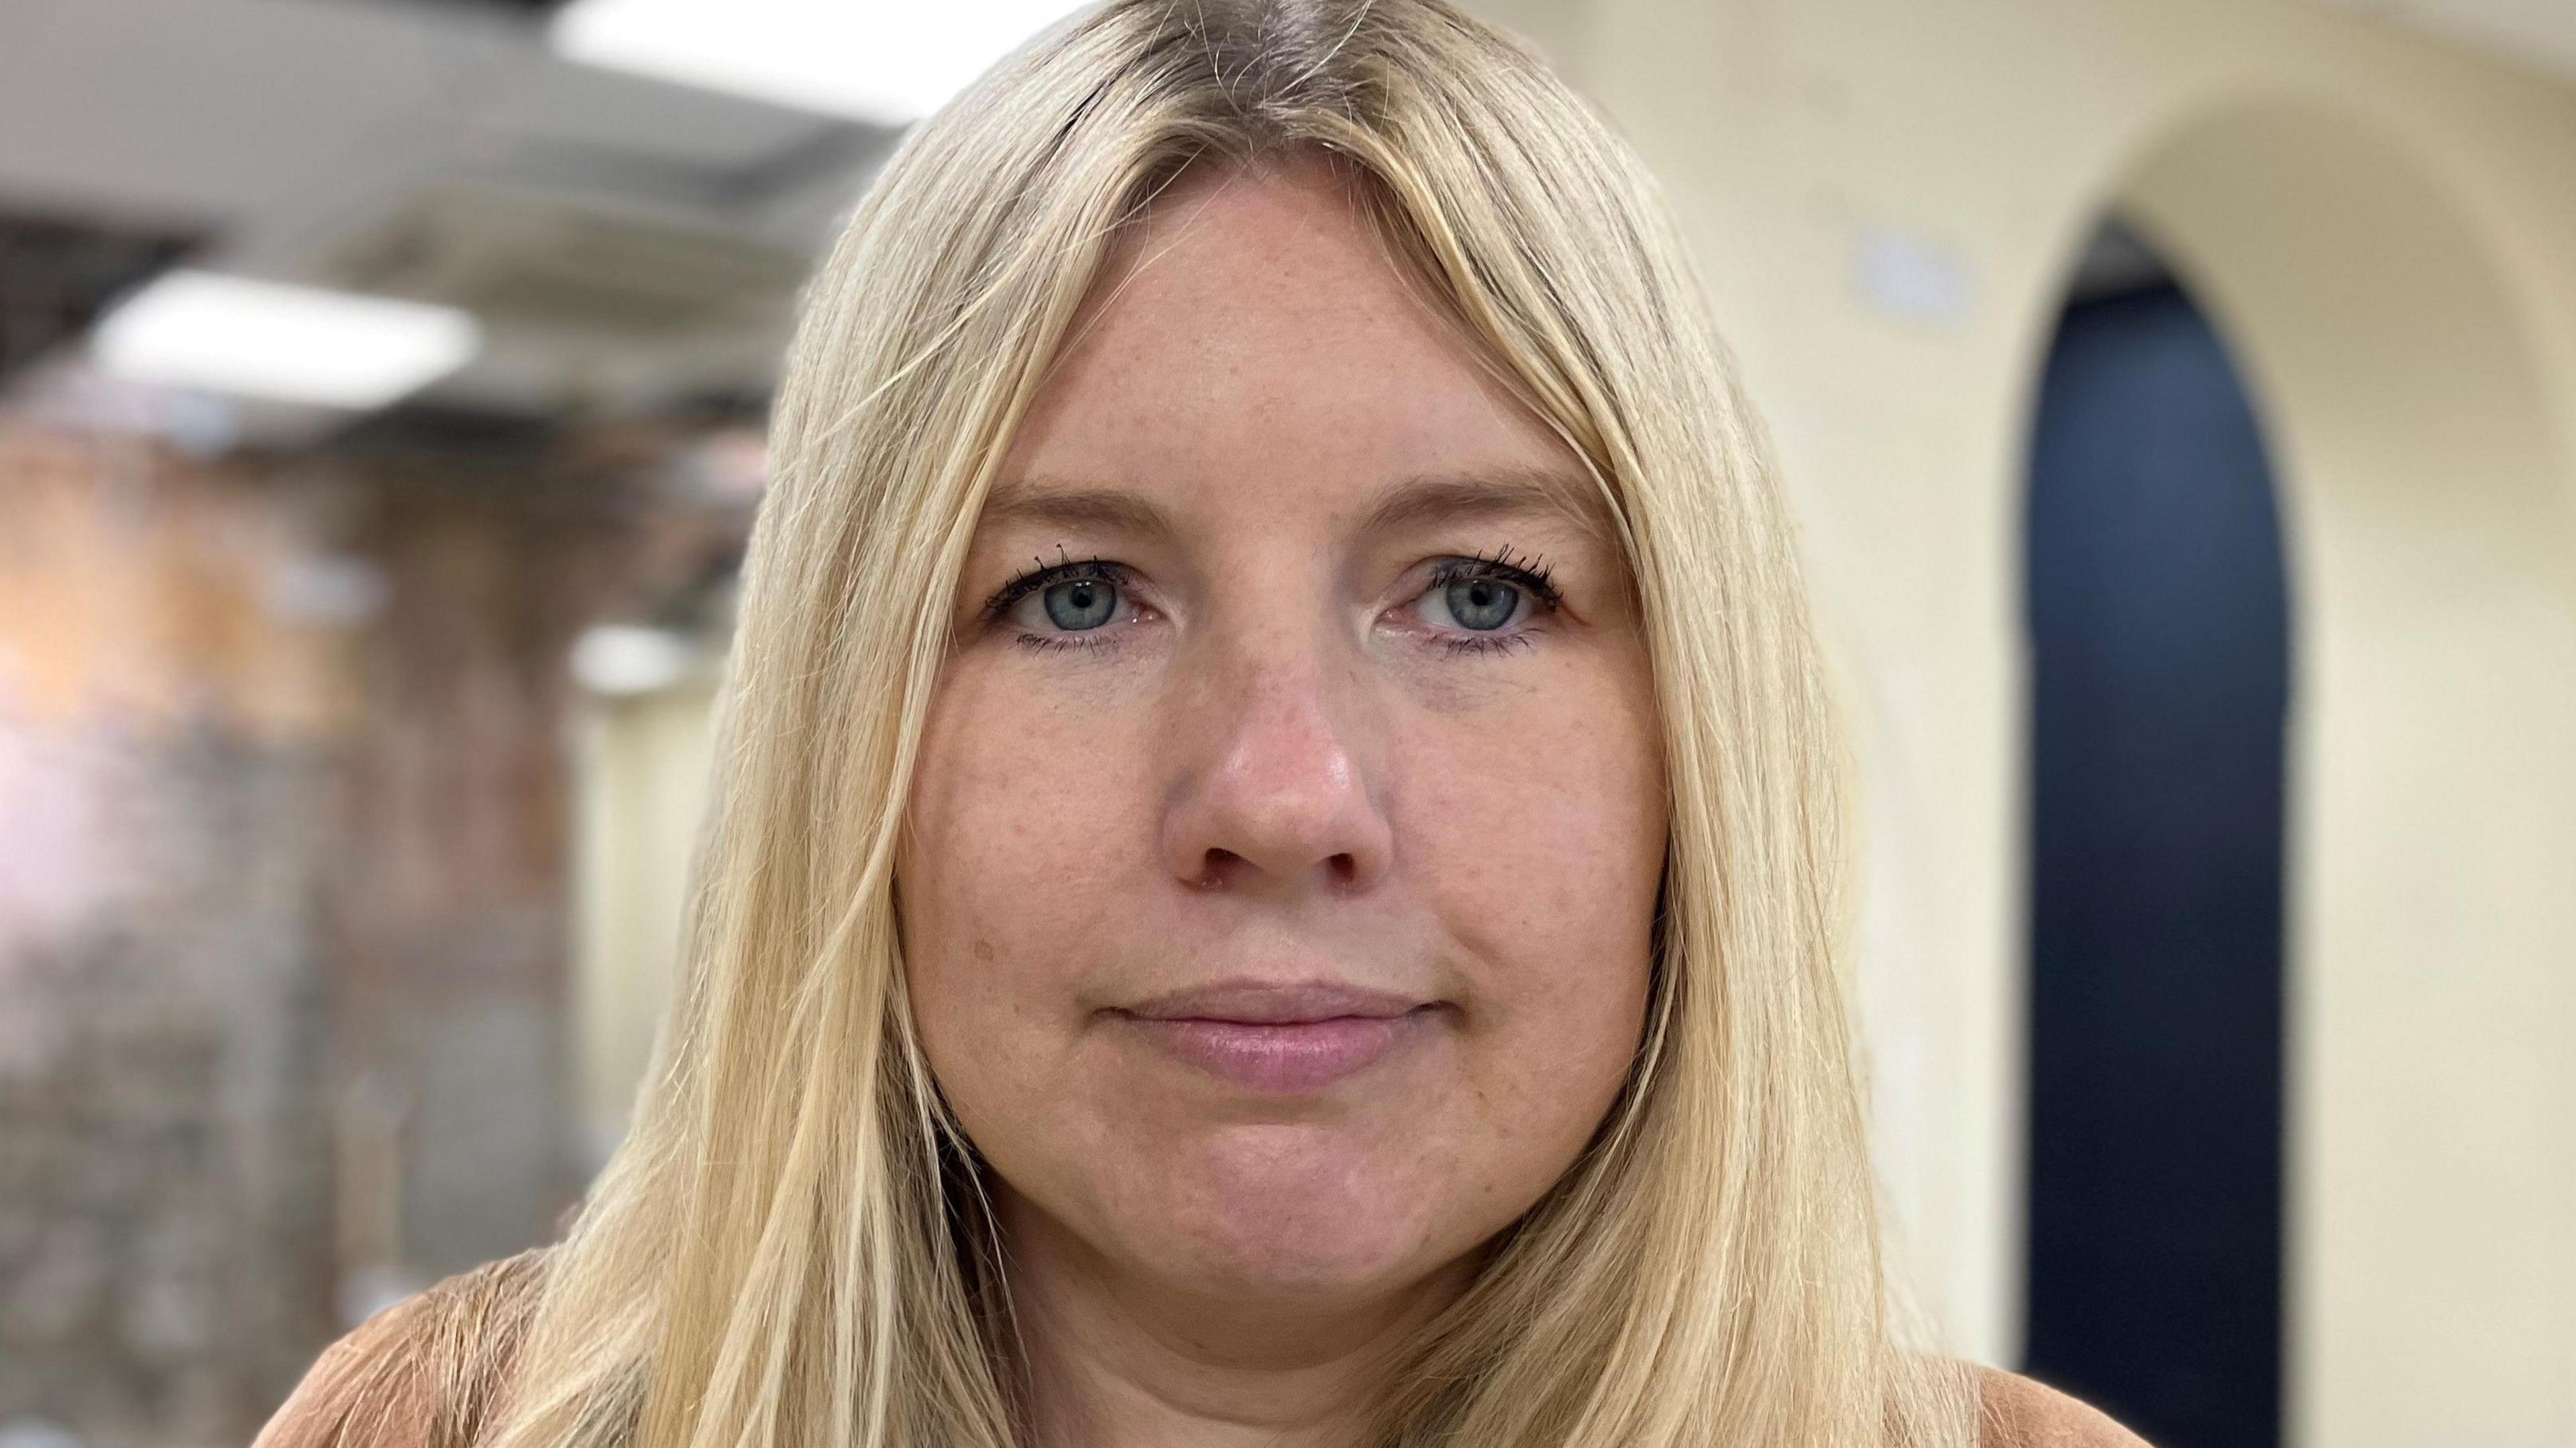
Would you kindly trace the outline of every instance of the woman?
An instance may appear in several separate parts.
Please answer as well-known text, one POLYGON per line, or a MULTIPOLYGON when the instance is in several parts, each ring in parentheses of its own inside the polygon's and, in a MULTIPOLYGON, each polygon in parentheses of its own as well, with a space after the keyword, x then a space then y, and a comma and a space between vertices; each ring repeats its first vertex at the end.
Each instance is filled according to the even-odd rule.
POLYGON ((264 1443, 552 1448, 1082 1448, 1106 1444, 1939 1445, 2133 1442, 2065 1399, 1903 1350, 1892 1339, 1857 1098, 1831 955, 1836 767, 1780 503, 1676 244, 1631 157, 1533 59, 1438 0, 1115 0, 1036 41, 914 134, 866 198, 811 293, 775 418, 774 481, 755 539, 682 1000, 634 1129, 563 1245, 474 1273, 378 1318, 326 1357, 264 1443))

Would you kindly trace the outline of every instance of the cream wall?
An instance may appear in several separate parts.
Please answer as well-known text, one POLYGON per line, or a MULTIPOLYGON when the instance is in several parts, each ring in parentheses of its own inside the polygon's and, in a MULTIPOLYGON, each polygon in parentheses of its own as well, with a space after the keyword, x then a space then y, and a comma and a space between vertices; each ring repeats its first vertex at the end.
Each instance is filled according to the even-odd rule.
POLYGON ((577 723, 573 743, 576 783, 575 1027, 579 1109, 592 1167, 603 1162, 625 1131, 673 985, 690 862, 704 811, 711 765, 714 679, 694 674, 670 686, 643 693, 589 698, 577 723))
POLYGON ((1960 1349, 2006 1363, 2018 1353, 2024 676, 2019 568, 2023 460, 2035 377, 2076 251, 2108 203, 2137 218, 2217 318, 2256 391, 2284 493, 2293 589, 2290 1441, 2307 1445, 2576 1445, 2576 603, 2576 88, 2342 13, 2266 0, 1488 0, 1600 102, 1664 180, 1779 446, 1864 763, 1869 803, 1858 980, 1875 1056, 1882 1165, 1916 1275, 1960 1349))

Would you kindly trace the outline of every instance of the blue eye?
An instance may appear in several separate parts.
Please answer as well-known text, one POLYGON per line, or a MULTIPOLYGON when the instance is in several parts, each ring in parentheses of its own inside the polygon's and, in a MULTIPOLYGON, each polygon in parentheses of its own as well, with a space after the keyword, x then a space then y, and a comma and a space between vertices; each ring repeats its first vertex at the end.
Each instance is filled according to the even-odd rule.
POLYGON ((1118 592, 1114 584, 1104 578, 1082 577, 1058 582, 1043 588, 1041 596, 1046 617, 1058 628, 1070 632, 1096 629, 1109 622, 1117 608, 1118 592))
POLYGON ((1128 594, 1125 571, 1118 565, 1101 559, 1039 566, 1004 586, 986 605, 986 615, 1019 631, 1024 642, 1071 644, 1071 636, 1099 633, 1112 626, 1134 621, 1140 608, 1128 594))
POLYGON ((1458 626, 1473 631, 1484 632, 1499 629, 1512 622, 1519 611, 1526 595, 1517 586, 1495 577, 1471 577, 1449 581, 1442 590, 1443 601, 1451 618, 1458 626))
POLYGON ((1441 562, 1411 610, 1422 622, 1450 635, 1450 644, 1463 647, 1526 641, 1524 630, 1559 607, 1559 596, 1541 564, 1504 551, 1490 557, 1454 558, 1441 562))

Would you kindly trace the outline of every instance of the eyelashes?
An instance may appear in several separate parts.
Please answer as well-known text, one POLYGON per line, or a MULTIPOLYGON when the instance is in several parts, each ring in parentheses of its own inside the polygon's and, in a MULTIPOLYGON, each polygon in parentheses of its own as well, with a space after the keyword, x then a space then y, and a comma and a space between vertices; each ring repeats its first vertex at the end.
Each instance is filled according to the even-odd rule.
POLYGON ((996 619, 1029 594, 1057 583, 1085 579, 1097 580, 1121 591, 1127 590, 1132 575, 1122 565, 1096 557, 1085 560, 1074 560, 1060 551, 1060 559, 1051 565, 1041 558, 1032 560, 1032 566, 1007 582, 986 600, 980 611, 984 618, 996 619))
POLYGON ((1498 548, 1493 555, 1476 555, 1442 560, 1433 574, 1429 587, 1438 588, 1485 579, 1513 584, 1526 591, 1538 609, 1552 613, 1562 606, 1562 597, 1543 558, 1517 554, 1509 548, 1498 548))
MULTIPOLYGON (((1428 642, 1454 655, 1488 654, 1535 647, 1532 626, 1561 609, 1564 599, 1543 559, 1502 546, 1489 553, 1437 558, 1422 585, 1380 617, 1410 619, 1413 633, 1430 635, 1428 642), (1449 615, 1447 625, 1431 614, 1449 615)), ((1110 627, 1153 611, 1134 598, 1134 573, 1124 565, 1098 556, 1077 560, 1060 548, 1057 561, 1038 558, 986 598, 978 614, 987 627, 1010 627, 1013 643, 1041 650, 1100 647, 1114 643, 1123 630, 1110 627)))

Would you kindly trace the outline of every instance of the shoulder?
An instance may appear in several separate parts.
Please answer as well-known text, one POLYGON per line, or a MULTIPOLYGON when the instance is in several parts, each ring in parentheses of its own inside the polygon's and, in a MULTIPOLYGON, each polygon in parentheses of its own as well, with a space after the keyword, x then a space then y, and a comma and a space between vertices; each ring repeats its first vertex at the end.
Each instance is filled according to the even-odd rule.
POLYGON ((542 1248, 446 1280, 377 1314, 324 1352, 256 1440, 252 1448, 468 1448, 491 1407, 534 1309, 546 1257, 542 1248))
POLYGON ((2024 1377, 1981 1368, 1977 1374, 1980 1404, 1980 1448, 2147 1448, 2141 1439, 2095 1409, 2024 1377))

